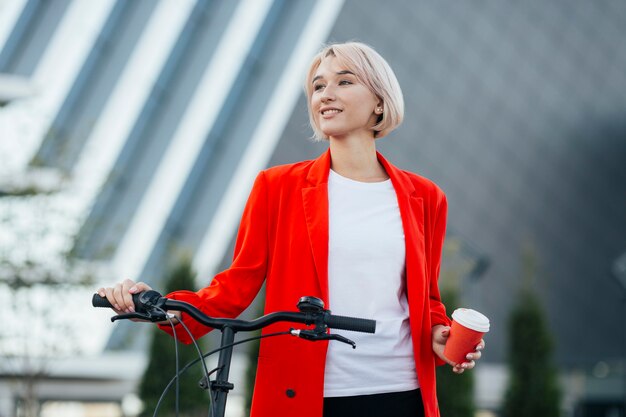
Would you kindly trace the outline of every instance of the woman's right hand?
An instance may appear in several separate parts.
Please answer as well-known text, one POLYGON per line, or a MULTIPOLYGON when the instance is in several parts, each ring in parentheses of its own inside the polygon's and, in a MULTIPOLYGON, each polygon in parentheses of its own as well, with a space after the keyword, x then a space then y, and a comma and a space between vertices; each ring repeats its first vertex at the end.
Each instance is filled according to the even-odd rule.
POLYGON ((118 314, 131 313, 135 311, 135 307, 131 295, 152 289, 150 286, 142 282, 135 282, 129 279, 125 280, 116 284, 112 287, 103 287, 98 289, 97 292, 100 296, 108 299, 113 306, 113 310, 118 314))

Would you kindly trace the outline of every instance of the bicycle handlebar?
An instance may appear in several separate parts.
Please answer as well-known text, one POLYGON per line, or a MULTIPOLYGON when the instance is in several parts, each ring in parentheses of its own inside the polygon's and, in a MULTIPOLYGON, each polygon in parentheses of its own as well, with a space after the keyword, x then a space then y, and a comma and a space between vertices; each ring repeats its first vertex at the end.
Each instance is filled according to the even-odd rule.
MULTIPOLYGON (((261 337, 265 337, 289 334, 309 341, 334 340, 349 344, 356 349, 356 342, 334 333, 328 333, 327 329, 331 328, 368 333, 375 333, 377 321, 359 318, 332 315, 330 311, 325 309, 323 301, 314 297, 301 297, 297 305, 299 312, 291 311, 280 311, 271 313, 250 321, 224 318, 214 318, 207 315, 192 305, 185 302, 168 299, 155 291, 152 290, 133 295, 133 300, 136 312, 127 314, 120 314, 111 318, 111 320, 138 318, 155 322, 162 321, 168 318, 166 310, 174 310, 185 312, 201 324, 220 330, 222 334, 216 379, 209 382, 209 374, 205 368, 206 376, 202 379, 207 381, 202 387, 208 387, 216 393, 212 400, 212 411, 214 416, 223 417, 225 413, 227 394, 234 387, 228 380, 235 332, 257 330, 277 322, 286 322, 303 323, 307 325, 314 325, 314 328, 300 329, 291 329, 287 332, 272 333, 261 337)), ((95 293, 92 300, 93 307, 113 307, 107 299, 95 293)), ((183 322, 181 322, 185 330, 189 331, 183 322)), ((198 348, 200 358, 204 357, 198 348)))
MULTIPOLYGON (((322 300, 316 299, 317 304, 313 307, 309 304, 303 307, 300 306, 304 299, 311 300, 311 297, 303 297, 298 305, 300 312, 286 311, 274 312, 250 321, 238 319, 216 318, 208 316, 192 305, 181 301, 167 299, 154 290, 132 295, 136 314, 123 314, 112 319, 121 318, 140 318, 155 321, 165 320, 165 316, 161 315, 156 318, 150 315, 156 310, 164 311, 173 310, 185 312, 201 324, 218 329, 228 327, 235 331, 250 331, 257 330, 277 322, 289 322, 302 323, 307 325, 322 324, 330 328, 367 333, 375 333, 376 321, 367 319, 334 315, 328 310, 324 310, 322 300)), ((95 293, 91 301, 94 307, 112 308, 111 302, 95 293)))

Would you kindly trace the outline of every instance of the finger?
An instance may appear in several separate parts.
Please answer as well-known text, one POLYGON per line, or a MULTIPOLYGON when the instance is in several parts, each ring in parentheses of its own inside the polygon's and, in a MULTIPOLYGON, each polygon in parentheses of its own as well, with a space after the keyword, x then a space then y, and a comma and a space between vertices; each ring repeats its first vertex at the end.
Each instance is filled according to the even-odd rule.
POLYGON ((115 300, 115 297, 113 293, 114 289, 111 287, 106 287, 108 288, 104 288, 105 296, 107 299, 112 305, 114 310, 119 314, 120 311, 120 307, 115 300))
POLYGON ((122 311, 122 312, 126 310, 127 307, 124 301, 124 298, 122 294, 123 290, 123 286, 120 282, 113 287, 113 292, 112 290, 113 297, 111 300, 114 304, 118 310, 122 311))
POLYGON ((105 297, 106 295, 104 287, 101 287, 96 291, 99 296, 101 297, 105 297))
POLYGON ((480 351, 484 350, 485 346, 485 342, 484 339, 481 339, 481 340, 477 346, 476 347, 476 351, 480 351))
POLYGON ((130 287, 129 292, 132 294, 134 294, 142 291, 141 288, 143 284, 142 282, 138 282, 136 283, 130 287))
POLYGON ((125 305, 125 312, 134 312, 134 304, 130 290, 134 285, 135 287, 135 282, 129 279, 125 279, 122 283, 122 293, 123 301, 125 305))
POLYGON ((477 360, 481 358, 482 354, 480 351, 475 351, 475 352, 467 354, 466 357, 466 359, 471 360, 477 360))
POLYGON ((129 290, 131 294, 134 294, 146 291, 152 290, 152 288, 147 284, 143 282, 137 282, 136 284, 132 286, 129 290))
POLYGON ((458 369, 466 370, 473 369, 475 365, 475 361, 471 361, 467 362, 463 362, 456 365, 455 368, 460 368, 458 369))
POLYGON ((132 295, 128 291, 132 282, 127 282, 131 280, 125 280, 115 286, 114 294, 116 295, 116 299, 121 308, 125 313, 129 313, 134 306, 132 299, 132 295))

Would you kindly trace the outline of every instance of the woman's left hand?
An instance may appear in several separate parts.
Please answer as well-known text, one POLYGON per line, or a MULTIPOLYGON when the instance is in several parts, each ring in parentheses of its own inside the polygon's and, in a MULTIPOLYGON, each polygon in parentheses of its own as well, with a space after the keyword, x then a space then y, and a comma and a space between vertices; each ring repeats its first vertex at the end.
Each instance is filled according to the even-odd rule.
POLYGON ((444 361, 452 366, 455 373, 460 374, 466 370, 473 369, 477 360, 481 359, 481 351, 485 348, 485 343, 483 339, 478 344, 475 351, 468 353, 466 357, 467 361, 460 363, 455 363, 447 359, 443 354, 447 340, 450 334, 450 326, 437 325, 432 328, 432 348, 436 355, 444 361))

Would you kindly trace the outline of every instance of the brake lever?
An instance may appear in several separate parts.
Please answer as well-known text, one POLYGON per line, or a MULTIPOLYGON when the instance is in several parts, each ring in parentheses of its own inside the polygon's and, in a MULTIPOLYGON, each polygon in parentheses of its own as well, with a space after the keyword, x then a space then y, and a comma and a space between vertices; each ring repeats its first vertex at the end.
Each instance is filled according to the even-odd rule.
POLYGON ((353 349, 356 349, 356 343, 353 341, 343 336, 336 334, 331 334, 318 332, 310 330, 292 329, 294 328, 290 329, 290 333, 294 336, 313 341, 326 340, 334 340, 351 345, 353 349))
POLYGON ((149 311, 145 313, 136 313, 138 312, 131 313, 127 313, 121 314, 111 317, 111 321, 114 322, 118 320, 131 319, 137 319, 146 321, 155 322, 164 321, 168 319, 166 313, 159 311, 153 311, 151 312, 149 311))
POLYGON ((353 349, 356 349, 356 343, 350 339, 347 338, 343 336, 336 334, 326 334, 323 339, 331 340, 335 340, 344 343, 351 345, 353 349))

